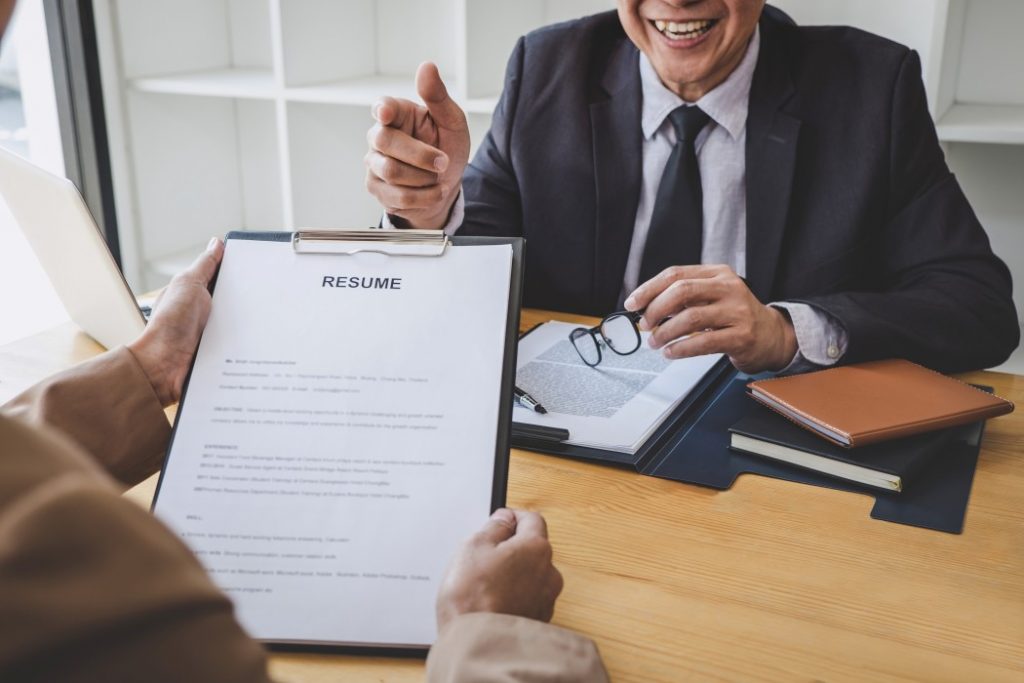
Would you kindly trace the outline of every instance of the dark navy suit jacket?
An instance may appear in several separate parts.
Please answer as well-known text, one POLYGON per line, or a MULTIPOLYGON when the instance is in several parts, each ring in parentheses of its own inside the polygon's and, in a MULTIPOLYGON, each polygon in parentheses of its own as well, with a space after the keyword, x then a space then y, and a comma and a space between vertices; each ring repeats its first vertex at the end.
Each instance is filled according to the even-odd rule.
MULTIPOLYGON (((1008 269, 992 252, 987 237, 945 161, 927 107, 918 55, 904 46, 849 27, 798 27, 770 7, 761 18, 761 48, 750 94, 746 149, 748 285, 760 301, 801 301, 827 311, 847 328, 850 344, 844 362, 901 356, 947 372, 985 367, 1001 363, 1017 345, 1020 336, 1008 269)), ((509 61, 504 89, 490 130, 464 176, 466 219, 459 233, 526 237, 525 306, 600 315, 614 310, 623 280, 641 186, 641 91, 637 49, 627 38, 614 11, 538 30, 520 39, 509 61)))

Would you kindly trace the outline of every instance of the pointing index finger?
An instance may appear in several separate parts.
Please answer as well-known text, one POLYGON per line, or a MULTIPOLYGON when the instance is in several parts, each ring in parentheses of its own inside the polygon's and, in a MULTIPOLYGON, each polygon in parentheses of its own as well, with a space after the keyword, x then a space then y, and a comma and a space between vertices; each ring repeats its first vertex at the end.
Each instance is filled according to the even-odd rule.
POLYGON ((637 311, 645 309, 651 301, 655 298, 676 279, 673 274, 676 268, 669 268, 643 283, 638 286, 627 298, 624 303, 625 308, 630 311, 637 311))
POLYGON ((649 303, 675 282, 682 279, 693 279, 714 277, 718 272, 718 266, 695 264, 669 267, 647 281, 638 286, 626 299, 624 305, 627 310, 634 311, 645 309, 649 303))
POLYGON ((406 126, 412 126, 417 105, 408 100, 386 96, 378 99, 372 107, 372 117, 382 125, 401 129, 406 126))

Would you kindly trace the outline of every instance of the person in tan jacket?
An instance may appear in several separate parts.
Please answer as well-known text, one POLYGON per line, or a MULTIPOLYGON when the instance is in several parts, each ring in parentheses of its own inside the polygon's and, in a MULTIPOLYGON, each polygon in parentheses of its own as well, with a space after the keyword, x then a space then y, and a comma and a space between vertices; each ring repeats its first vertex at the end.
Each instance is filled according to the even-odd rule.
MULTIPOLYGON (((210 310, 209 285, 224 250, 221 241, 213 240, 205 253, 166 288, 144 333, 135 342, 46 380, 0 408, 0 681, 74 682, 79 681, 257 682, 269 680, 264 649, 247 635, 235 619, 229 598, 217 589, 188 548, 153 516, 120 495, 123 488, 145 479, 161 466, 170 432, 163 408, 178 401, 189 363, 210 310)), ((444 579, 437 600, 438 639, 426 660, 429 681, 607 681, 607 676, 592 640, 549 624, 562 585, 541 515, 502 508, 457 553, 444 579)))

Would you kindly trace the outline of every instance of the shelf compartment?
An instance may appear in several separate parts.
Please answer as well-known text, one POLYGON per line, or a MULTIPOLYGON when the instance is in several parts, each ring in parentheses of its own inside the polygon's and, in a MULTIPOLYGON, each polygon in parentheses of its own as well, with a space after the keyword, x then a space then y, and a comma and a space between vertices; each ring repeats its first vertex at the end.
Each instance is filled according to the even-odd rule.
POLYGON ((140 92, 259 99, 272 99, 277 91, 272 70, 268 69, 236 67, 232 68, 174 74, 168 75, 137 78, 131 81, 132 88, 140 92))
POLYGON ((949 142, 968 142, 1024 145, 1024 105, 963 104, 959 103, 950 107, 937 123, 938 136, 941 140, 949 142))
POLYGON ((436 63, 453 96, 464 94, 458 66, 462 60, 464 46, 463 29, 464 23, 462 5, 473 5, 477 0, 418 0, 412 3, 405 0, 376 0, 376 75, 391 76, 412 77, 420 63, 430 61, 436 63))
POLYGON ((171 270, 182 265, 181 254, 207 242, 210 237, 239 229, 278 229, 284 224, 281 169, 274 102, 256 100, 129 92, 127 99, 137 202, 136 221, 148 289, 164 284, 171 270))
MULTIPOLYGON (((390 0, 352 0, 342 3, 331 0, 280 0, 280 19, 282 38, 283 81, 290 97, 305 101, 350 104, 367 104, 381 94, 393 94, 388 92, 368 94, 364 86, 371 84, 385 85, 389 88, 399 84, 402 94, 411 89, 416 68, 423 60, 436 62, 449 86, 458 82, 455 65, 459 53, 458 26, 458 6, 464 0, 423 0, 413 3, 390 0)), ((453 92, 461 92, 461 88, 454 87, 453 92)))
POLYGON ((160 0, 118 0, 113 5, 116 28, 119 37, 123 76, 130 80, 147 77, 234 68, 272 70, 272 57, 269 0, 175 0, 171 2, 160 0))
POLYGON ((1017 28, 1024 20, 1024 4, 1017 0, 950 0, 946 12, 946 30, 943 49, 942 74, 935 97, 937 126, 940 139, 951 142, 1024 144, 1024 71, 1018 66, 1024 62, 1024 44, 1019 40, 1017 28))
POLYGON ((282 58, 283 82, 287 87, 307 85, 333 80, 351 78, 373 73, 375 69, 375 50, 376 12, 373 0, 280 0, 280 27, 282 42, 282 58))
POLYGON ((952 0, 951 5, 955 18, 950 28, 960 29, 959 48, 955 53, 957 68, 945 71, 950 78, 955 78, 955 103, 961 104, 1024 105, 1024 42, 1020 38, 1020 27, 1024 20, 1024 3, 1019 0, 952 0))
POLYGON ((493 112, 493 104, 501 90, 508 60, 517 40, 523 35, 539 27, 612 9, 615 5, 609 0, 519 0, 515 3, 504 0, 465 0, 465 15, 464 36, 466 53, 464 63, 465 72, 460 79, 464 86, 462 93, 468 102, 477 101, 491 102, 491 106, 485 113, 493 112))
POLYGON ((366 172, 363 160, 367 150, 365 131, 369 129, 372 122, 368 108, 316 103, 288 102, 287 119, 293 219, 296 228, 356 228, 377 225, 382 209, 364 187, 366 172))

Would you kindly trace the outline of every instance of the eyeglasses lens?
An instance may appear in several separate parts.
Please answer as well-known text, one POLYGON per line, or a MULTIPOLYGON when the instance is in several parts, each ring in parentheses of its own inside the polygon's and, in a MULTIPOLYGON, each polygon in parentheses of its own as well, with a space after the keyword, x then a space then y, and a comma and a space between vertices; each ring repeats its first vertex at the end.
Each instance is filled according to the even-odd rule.
POLYGON ((622 354, 632 353, 638 349, 641 341, 638 330, 630 318, 625 315, 616 315, 608 317, 602 324, 601 332, 610 348, 617 353, 622 354))
POLYGON ((600 361, 600 351, 594 336, 590 334, 588 330, 584 328, 576 328, 570 335, 570 339, 584 363, 590 366, 597 365, 600 361))

